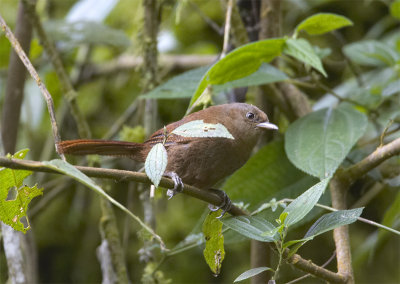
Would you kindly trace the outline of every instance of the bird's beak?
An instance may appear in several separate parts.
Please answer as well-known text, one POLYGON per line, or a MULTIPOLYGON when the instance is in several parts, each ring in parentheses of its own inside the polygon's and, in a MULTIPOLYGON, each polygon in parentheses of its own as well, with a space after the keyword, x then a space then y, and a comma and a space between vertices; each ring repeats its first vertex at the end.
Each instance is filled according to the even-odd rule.
POLYGON ((263 122, 258 124, 255 126, 266 129, 278 130, 278 126, 277 126, 274 124, 267 122, 263 122))

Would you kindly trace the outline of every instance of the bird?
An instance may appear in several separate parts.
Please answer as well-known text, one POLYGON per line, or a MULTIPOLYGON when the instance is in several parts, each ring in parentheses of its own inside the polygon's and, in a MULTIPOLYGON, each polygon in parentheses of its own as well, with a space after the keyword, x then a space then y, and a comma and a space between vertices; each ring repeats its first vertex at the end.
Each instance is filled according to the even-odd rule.
MULTIPOLYGON (((191 114, 156 131, 143 143, 110 140, 88 139, 82 139, 61 141, 57 146, 58 153, 77 155, 83 155, 94 154, 127 157, 139 162, 145 162, 147 156, 153 146, 162 142, 167 152, 168 160, 164 176, 170 177, 174 181, 175 187, 166 193, 170 198, 183 190, 183 183, 202 189, 211 189, 218 182, 231 174, 244 165, 249 158, 263 130, 278 130, 277 126, 269 122, 267 115, 256 106, 244 103, 228 103, 209 107, 191 114), (172 133, 175 129, 189 122, 198 120, 208 124, 222 124, 233 137, 187 137, 172 133)), ((215 209, 223 209, 223 214, 231 208, 231 202, 226 193, 222 192, 224 202, 215 209)))

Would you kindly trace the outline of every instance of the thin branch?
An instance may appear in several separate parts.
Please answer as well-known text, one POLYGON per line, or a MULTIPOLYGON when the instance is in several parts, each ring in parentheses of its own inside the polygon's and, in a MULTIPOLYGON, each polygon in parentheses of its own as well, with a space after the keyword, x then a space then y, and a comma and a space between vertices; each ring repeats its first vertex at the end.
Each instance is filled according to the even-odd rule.
MULTIPOLYGON (((287 262, 293 265, 297 268, 310 273, 311 274, 332 283, 345 283, 347 282, 347 278, 343 275, 336 273, 333 272, 315 264, 308 260, 303 259, 300 255, 296 254, 293 255, 293 256, 288 259, 287 258, 287 262)), ((286 255, 289 251, 289 248, 285 251, 286 255)))
POLYGON ((233 5, 233 0, 228 0, 228 4, 226 10, 225 25, 224 32, 224 36, 223 47, 221 55, 221 59, 228 53, 229 43, 229 38, 231 26, 231 21, 233 5))
MULTIPOLYGON (((286 283, 284 284, 292 284, 307 278, 311 276, 313 276, 309 273, 307 274, 302 276, 298 278, 293 280, 286 283)), ((327 266, 329 264, 335 259, 336 255, 336 251, 334 251, 334 252, 331 256, 325 263, 321 265, 321 268, 323 268, 327 266)))
MULTIPOLYGON (((150 185, 151 182, 145 173, 134 172, 130 171, 113 169, 97 168, 92 167, 76 166, 76 168, 85 174, 90 177, 113 179, 119 181, 134 181, 150 185)), ((60 173, 46 167, 40 162, 28 160, 11 159, 4 157, 0 157, 0 166, 15 169, 21 169, 39 172, 43 172, 59 174, 60 173)), ((217 194, 207 190, 202 190, 192 186, 184 184, 183 193, 206 202, 217 206, 223 203, 223 199, 217 194)), ((159 185, 164 188, 173 188, 174 182, 168 178, 162 178, 159 185)), ((229 212, 232 216, 246 215, 247 213, 241 209, 233 205, 232 208, 229 212)))
POLYGON ((372 153, 362 160, 354 165, 342 171, 338 171, 337 175, 339 179, 343 180, 350 184, 351 184, 356 180, 368 172, 373 169, 386 160, 392 157, 400 154, 400 138, 398 138, 393 141, 383 146, 379 147, 372 153))
POLYGON ((79 108, 76 101, 77 94, 67 73, 64 67, 61 59, 59 55, 53 42, 50 40, 45 31, 39 17, 36 12, 35 8, 29 0, 22 0, 27 7, 27 11, 29 15, 33 25, 45 50, 48 55, 50 60, 59 79, 63 90, 64 95, 66 98, 71 110, 71 113, 77 126, 80 138, 91 138, 91 132, 88 124, 83 114, 79 108))
MULTIPOLYGON (((18 41, 13 34, 0 14, 0 24, 2 29, 5 33, 6 36, 9 40, 14 49, 28 70, 33 79, 35 80, 40 90, 46 101, 50 117, 52 127, 52 131, 54 139, 56 145, 61 141, 59 134, 54 108, 53 100, 51 95, 43 83, 35 69, 31 63, 29 59, 21 47, 18 41)), ((64 154, 59 154, 62 159, 65 160, 64 154)))
MULTIPOLYGON (((99 64, 89 64, 85 67, 82 75, 77 82, 76 85, 80 85, 94 80, 101 77, 112 76, 121 72, 133 71, 143 65, 143 57, 128 55, 125 54, 113 60, 99 64)), ((195 55, 184 55, 160 54, 159 59, 159 65, 164 68, 172 71, 176 69, 183 69, 183 70, 195 68, 203 66, 210 65, 216 61, 218 55, 203 55, 199 54, 195 55)))

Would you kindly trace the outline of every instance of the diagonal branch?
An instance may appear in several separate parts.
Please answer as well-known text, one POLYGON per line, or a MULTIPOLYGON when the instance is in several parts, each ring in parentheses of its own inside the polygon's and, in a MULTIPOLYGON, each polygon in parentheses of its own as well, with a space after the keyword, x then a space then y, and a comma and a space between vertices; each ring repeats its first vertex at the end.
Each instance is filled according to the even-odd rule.
MULTIPOLYGON (((13 48, 20 58, 23 63, 26 67, 32 77, 36 82, 46 101, 51 121, 52 126, 52 130, 55 142, 55 146, 61 141, 56 120, 53 100, 51 95, 44 84, 41 80, 39 76, 26 54, 23 50, 20 44, 0 14, 0 25, 6 36, 9 40, 13 48)), ((64 155, 60 154, 61 158, 65 159, 64 155)))
MULTIPOLYGON (((145 173, 142 173, 124 170, 110 169, 90 167, 80 166, 75 166, 78 170, 90 177, 113 179, 119 181, 134 181, 151 185, 151 182, 145 173)), ((28 160, 11 159, 4 157, 0 157, 0 166, 15 169, 20 169, 38 172, 59 173, 45 166, 40 162, 28 160)), ((223 203, 224 200, 217 194, 211 191, 198 189, 198 188, 185 184, 184 186, 183 193, 206 202, 217 206, 223 203)), ((160 182, 160 186, 166 188, 171 188, 174 186, 174 182, 168 178, 162 178, 160 182)), ((245 215, 248 213, 233 205, 232 208, 229 212, 232 216, 245 215)))

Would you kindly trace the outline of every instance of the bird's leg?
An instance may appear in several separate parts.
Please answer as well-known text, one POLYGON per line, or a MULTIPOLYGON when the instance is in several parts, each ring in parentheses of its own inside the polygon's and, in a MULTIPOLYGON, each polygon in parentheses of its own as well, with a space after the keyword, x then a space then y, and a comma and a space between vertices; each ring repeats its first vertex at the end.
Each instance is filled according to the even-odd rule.
POLYGON ((184 185, 181 178, 174 172, 166 172, 165 171, 164 176, 169 177, 174 181, 174 185, 173 189, 168 189, 167 192, 168 200, 172 198, 175 195, 182 192, 183 190, 184 185))
POLYGON ((219 219, 223 217, 227 211, 229 211, 232 207, 232 201, 224 191, 216 189, 209 189, 212 191, 222 198, 223 199, 222 203, 218 206, 215 206, 211 204, 208 206, 211 211, 216 211, 220 209, 222 210, 222 214, 218 217, 217 218, 219 219))

